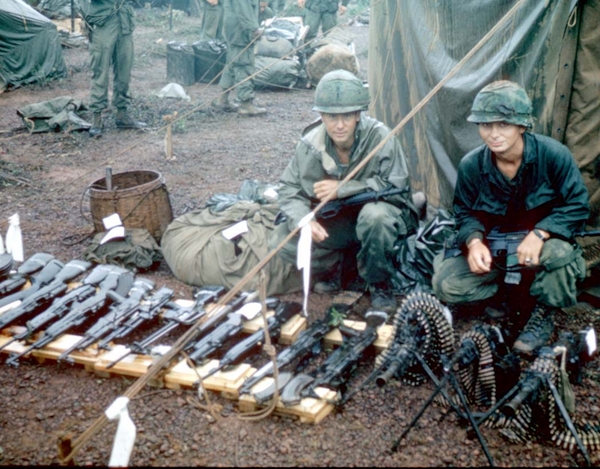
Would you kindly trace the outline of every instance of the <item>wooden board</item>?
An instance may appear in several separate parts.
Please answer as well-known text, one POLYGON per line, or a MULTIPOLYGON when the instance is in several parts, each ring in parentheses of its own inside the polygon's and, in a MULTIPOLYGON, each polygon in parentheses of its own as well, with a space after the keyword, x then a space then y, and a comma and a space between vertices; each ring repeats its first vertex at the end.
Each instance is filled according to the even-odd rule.
MULTIPOLYGON (((2 349, 2 353, 9 354, 13 353, 18 354, 22 353, 26 348, 26 344, 20 341, 16 341, 2 349)), ((6 335, 0 335, 0 346, 2 346, 11 340, 11 337, 6 335)))
MULTIPOLYGON (((274 413, 281 415, 286 415, 298 417, 302 423, 319 424, 335 407, 333 403, 336 399, 337 394, 335 391, 322 387, 316 387, 315 392, 322 398, 318 399, 308 397, 301 400, 299 404, 287 407, 278 399, 274 413)), ((269 403, 259 405, 251 394, 244 394, 239 397, 239 412, 254 412, 262 408, 268 407, 269 403)), ((259 391, 266 388, 272 384, 274 378, 265 378, 252 387, 252 391, 259 391)))
MULTIPOLYGON (((57 360, 60 355, 79 341, 82 337, 78 335, 67 334, 63 334, 55 340, 49 343, 41 349, 34 349, 31 353, 38 361, 43 362, 47 360, 57 360)), ((97 355, 93 347, 90 347, 89 350, 74 352, 70 356, 76 364, 82 365, 91 372, 97 359, 97 355)))
MULTIPOLYGON (((378 337, 374 343, 374 347, 380 352, 389 346, 392 337, 393 329, 393 325, 385 324, 377 329, 378 337)), ((343 337, 341 332, 336 328, 329 332, 324 338, 324 348, 329 349, 339 346, 343 343, 343 337)), ((352 328, 358 331, 363 331, 366 327, 366 322, 360 321, 344 320, 344 325, 352 328)))
MULTIPOLYGON (((221 392, 226 397, 232 399, 237 399, 239 395, 239 390, 245 380, 257 370, 248 364, 241 364, 234 367, 225 372, 220 371, 205 379, 202 382, 204 389, 216 392, 221 392)), ((219 364, 219 360, 211 360, 207 363, 194 369, 188 366, 186 360, 182 360, 170 369, 164 376, 165 387, 172 389, 189 388, 196 388, 195 383, 199 380, 199 376, 204 377, 214 368, 219 364)))

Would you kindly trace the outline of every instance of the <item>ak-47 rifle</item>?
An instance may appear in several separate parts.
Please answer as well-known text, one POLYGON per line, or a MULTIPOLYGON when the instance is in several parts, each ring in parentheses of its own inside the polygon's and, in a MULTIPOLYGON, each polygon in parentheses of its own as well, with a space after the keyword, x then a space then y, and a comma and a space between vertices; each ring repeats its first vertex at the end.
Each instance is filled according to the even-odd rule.
POLYGON ((0 308, 17 301, 21 301, 37 291, 41 288, 51 283, 59 272, 64 266, 61 262, 54 258, 53 258, 37 273, 30 277, 31 284, 30 288, 22 289, 0 299, 0 308))
POLYGON ((345 339, 341 346, 336 349, 314 373, 307 376, 299 375, 295 377, 285 386, 282 395, 282 402, 286 405, 294 405, 300 402, 302 397, 320 398, 315 389, 321 385, 339 391, 344 395, 348 378, 355 369, 358 361, 369 347, 374 343, 378 336, 377 329, 387 322, 388 316, 385 312, 373 311, 366 314, 366 328, 362 331, 353 331, 349 337, 345 339))
MULTIPOLYGON (((210 332, 202 337, 199 341, 190 343, 184 350, 188 353, 189 358, 196 363, 201 363, 206 358, 220 349, 227 346, 226 344, 235 338, 242 331, 245 321, 253 319, 256 315, 260 313, 260 303, 255 304, 259 307, 253 311, 254 316, 247 316, 242 313, 241 309, 236 312, 228 313, 226 321, 222 322, 210 332)), ((267 308, 271 309, 277 306, 279 300, 273 299, 267 300, 267 308)), ((229 306, 232 310, 245 301, 245 297, 239 297, 233 305, 229 306)))
POLYGON ((141 341, 134 342, 126 353, 109 363, 106 368, 111 368, 125 358, 132 352, 141 354, 148 353, 148 347, 155 342, 179 326, 184 325, 190 326, 206 314, 205 305, 209 302, 214 302, 225 292, 225 288, 221 286, 204 286, 195 293, 195 303, 190 307, 184 308, 170 301, 165 304, 165 311, 163 315, 163 319, 165 325, 141 341))
MULTIPOLYGON (((345 313, 340 313, 337 308, 342 309, 346 305, 333 305, 329 310, 325 318, 314 321, 309 328, 300 333, 296 341, 289 347, 283 350, 277 355, 276 362, 277 368, 281 369, 296 359, 310 355, 317 355, 320 353, 322 340, 327 333, 333 328, 341 324, 345 316, 345 313)), ((239 390, 239 394, 249 394, 253 386, 265 377, 270 376, 273 372, 273 362, 269 361, 246 380, 239 390)))
POLYGON ((0 329, 44 306, 48 305, 51 301, 64 293, 68 288, 68 283, 86 271, 92 266, 90 262, 78 260, 71 260, 54 276, 53 280, 26 297, 22 301, 18 306, 9 310, 0 316, 0 329))
POLYGON ((13 336, 11 340, 3 344, 0 348, 0 351, 15 341, 26 339, 45 325, 65 315, 70 310, 71 305, 80 303, 89 298, 96 293, 96 287, 107 275, 110 270, 99 264, 84 279, 81 285, 68 292, 64 295, 55 299, 49 307, 26 322, 26 330, 13 336))
POLYGON ((116 339, 125 337, 142 325, 147 323, 158 317, 160 312, 171 299, 174 294, 173 290, 166 287, 162 287, 151 296, 144 301, 143 303, 134 313, 102 339, 98 344, 98 349, 110 349, 109 343, 116 339))
POLYGON ((7 359, 6 363, 14 366, 18 366, 18 359, 33 350, 38 349, 48 344, 73 327, 80 325, 89 319, 91 315, 102 309, 105 305, 109 304, 111 300, 107 291, 114 290, 121 295, 125 295, 130 289, 133 283, 134 275, 131 271, 112 265, 103 265, 98 267, 103 267, 109 270, 108 274, 100 284, 100 290, 93 296, 73 306, 68 313, 45 330, 44 335, 20 354, 14 355, 7 359))
POLYGON ((143 278, 139 278, 135 280, 127 298, 125 298, 114 291, 108 291, 107 295, 113 302, 110 306, 107 314, 103 316, 83 334, 81 339, 66 350, 58 357, 58 361, 66 360, 73 363, 73 359, 68 358, 71 353, 76 350, 83 350, 119 326, 123 321, 129 317, 141 307, 141 301, 154 287, 154 282, 143 278))
POLYGON ((319 218, 326 219, 331 218, 339 214, 343 209, 354 206, 362 206, 368 203, 371 203, 379 201, 395 195, 400 195, 410 193, 410 187, 401 188, 389 187, 379 191, 367 191, 347 197, 328 201, 315 215, 319 218))
POLYGON ((0 282, 0 297, 2 297, 13 292, 26 284, 29 277, 43 268, 50 260, 54 259, 54 256, 44 253, 37 253, 28 259, 17 269, 16 273, 12 275, 8 278, 0 282))
MULTIPOLYGON (((219 365, 212 369, 202 378, 205 379, 223 369, 229 366, 237 365, 256 350, 257 347, 265 341, 264 328, 261 328, 233 346, 223 355, 219 361, 219 365)), ((267 326, 270 336, 274 337, 280 333, 282 325, 296 315, 302 312, 302 305, 297 302, 283 302, 278 305, 273 315, 267 319, 267 326)))

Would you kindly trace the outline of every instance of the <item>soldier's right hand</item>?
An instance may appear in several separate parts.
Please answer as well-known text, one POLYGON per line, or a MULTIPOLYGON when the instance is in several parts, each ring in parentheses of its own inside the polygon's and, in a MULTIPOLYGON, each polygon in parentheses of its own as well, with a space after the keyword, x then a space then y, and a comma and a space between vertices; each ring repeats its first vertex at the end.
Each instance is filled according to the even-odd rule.
POLYGON ((305 0, 298 0, 298 7, 300 8, 304 8, 305 6, 305 0))
POLYGON ((487 246, 479 241, 470 245, 467 259, 471 272, 478 274, 486 273, 491 271, 491 266, 492 256, 487 246))
POLYGON ((328 236, 328 234, 326 230, 316 221, 314 220, 309 223, 311 228, 311 236, 313 241, 318 243, 324 241, 328 236))

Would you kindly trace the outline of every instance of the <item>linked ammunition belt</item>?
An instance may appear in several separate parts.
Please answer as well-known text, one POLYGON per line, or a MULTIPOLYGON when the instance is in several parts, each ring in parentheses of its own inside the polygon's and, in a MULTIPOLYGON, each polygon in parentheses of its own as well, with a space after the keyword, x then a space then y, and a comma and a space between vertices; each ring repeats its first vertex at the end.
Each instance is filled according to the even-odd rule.
POLYGON ((412 351, 408 359, 409 363, 401 378, 405 383, 413 385, 421 384, 426 377, 414 353, 419 353, 424 360, 432 369, 434 373, 441 368, 441 354, 451 355, 454 344, 453 328, 444 313, 444 306, 432 294, 418 292, 410 295, 404 300, 394 320, 392 332, 392 340, 389 347, 376 358, 376 367, 380 366, 387 361, 393 359, 393 354, 397 352, 399 347, 408 346, 412 351))

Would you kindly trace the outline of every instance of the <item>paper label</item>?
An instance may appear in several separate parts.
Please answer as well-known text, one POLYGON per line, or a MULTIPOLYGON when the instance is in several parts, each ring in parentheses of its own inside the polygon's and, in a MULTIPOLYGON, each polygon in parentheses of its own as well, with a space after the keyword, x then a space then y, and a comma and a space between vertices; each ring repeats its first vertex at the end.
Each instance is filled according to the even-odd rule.
POLYGON ((223 236, 227 239, 230 240, 237 236, 247 232, 248 230, 248 226, 246 220, 244 220, 222 231, 223 236))
POLYGON ((122 222, 118 213, 114 213, 114 214, 108 216, 104 218, 103 219, 103 224, 106 230, 108 231, 112 228, 123 225, 122 224, 122 222))

